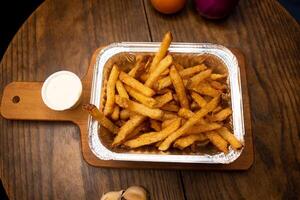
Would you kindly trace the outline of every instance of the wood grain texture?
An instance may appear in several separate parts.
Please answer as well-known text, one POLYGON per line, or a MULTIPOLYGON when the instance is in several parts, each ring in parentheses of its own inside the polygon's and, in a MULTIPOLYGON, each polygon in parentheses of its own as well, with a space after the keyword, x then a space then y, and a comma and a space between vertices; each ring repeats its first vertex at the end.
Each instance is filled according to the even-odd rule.
POLYGON ((42 82, 13 82, 6 86, 4 90, 1 102, 1 114, 4 118, 12 120, 27 120, 50 121, 70 121, 77 125, 80 130, 81 150, 84 158, 87 163, 93 166, 115 168, 125 168, 134 169, 138 168, 167 169, 177 169, 214 170, 246 170, 250 168, 253 163, 253 148, 250 113, 249 100, 246 75, 245 70, 245 62, 244 57, 238 49, 231 49, 238 61, 240 70, 241 86, 243 93, 243 103, 244 119, 245 135, 244 139, 245 143, 245 147, 240 157, 232 163, 227 165, 221 164, 200 164, 178 163, 141 162, 129 162, 109 160, 102 160, 96 157, 89 147, 88 120, 88 114, 81 108, 82 104, 90 102, 92 79, 95 68, 98 55, 101 50, 101 47, 94 52, 86 74, 82 79, 83 93, 81 104, 76 108, 65 111, 54 111, 50 109, 43 103, 41 95, 42 82), (14 102, 13 100, 16 96, 19 97, 19 102, 14 102))
POLYGON ((191 3, 181 12, 176 15, 164 16, 154 11, 147 0, 141 1, 109 0, 111 1, 48 0, 28 19, 13 39, 0 64, 0 94, 2 94, 4 86, 13 81, 42 81, 50 74, 61 69, 68 69, 82 76, 86 70, 91 54, 97 47, 116 41, 160 41, 163 33, 169 29, 173 32, 175 41, 192 42, 211 42, 241 49, 246 58, 248 85, 250 97, 252 125, 255 138, 255 165, 247 172, 212 172, 149 170, 114 170, 91 167, 83 160, 80 150, 79 129, 69 123, 32 122, 0 120, 0 176, 10 199, 99 199, 102 193, 111 190, 116 190, 134 184, 141 184, 149 190, 153 199, 296 199, 299 195, 299 162, 300 158, 299 147, 300 118, 299 114, 300 38, 300 29, 296 21, 274 0, 243 0, 228 19, 215 22, 205 20, 197 15, 191 3))
MULTIPOLYGON (((147 188, 154 199, 183 199, 184 197, 181 179, 179 171, 149 170, 112 170, 92 167, 85 162, 81 153, 79 130, 75 125, 65 122, 50 123, 42 122, 9 121, 1 118, 0 123, 1 130, 0 135, 0 175, 1 179, 10 199, 99 199, 104 192, 125 188, 131 185, 141 185, 147 188)), ((4 86, 13 81, 42 81, 53 72, 63 69, 67 69, 74 72, 82 77, 86 71, 93 52, 98 47, 112 42, 123 41, 150 41, 145 15, 142 1, 93 1, 68 0, 70 1, 50 0, 42 4, 20 29, 12 41, 3 58, 0 65, 0 93, 3 93, 4 86)))
POLYGON ((204 19, 198 16, 191 2, 180 14, 171 16, 165 16, 155 12, 149 3, 145 0, 146 8, 151 35, 154 41, 159 41, 163 33, 168 30, 172 31, 175 41, 204 42, 210 42, 240 48, 246 57, 247 75, 250 98, 251 115, 255 146, 255 161, 253 167, 248 171, 243 173, 235 172, 182 172, 183 180, 187 199, 297 199, 300 195, 300 173, 299 168, 300 154, 298 150, 300 146, 300 117, 299 113, 300 93, 300 30, 299 26, 276 1, 265 0, 257 1, 241 1, 236 9, 227 19, 215 22, 204 19))

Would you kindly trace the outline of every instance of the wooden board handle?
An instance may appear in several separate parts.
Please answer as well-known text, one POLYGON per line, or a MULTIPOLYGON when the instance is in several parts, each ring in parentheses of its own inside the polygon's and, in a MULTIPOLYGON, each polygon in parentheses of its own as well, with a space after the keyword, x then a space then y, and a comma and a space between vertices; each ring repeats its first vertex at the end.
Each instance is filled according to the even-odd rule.
MULTIPOLYGON (((12 82, 5 87, 2 99, 1 109, 1 113, 3 117, 7 119, 24 120, 35 120, 58 121, 71 121, 75 123, 79 121, 83 118, 87 119, 87 114, 81 109, 81 105, 73 109, 65 111, 55 111, 48 108, 43 102, 41 95, 42 82, 12 82)), ((83 93, 84 96, 83 101, 87 99, 86 97, 90 95, 86 93, 83 93)))

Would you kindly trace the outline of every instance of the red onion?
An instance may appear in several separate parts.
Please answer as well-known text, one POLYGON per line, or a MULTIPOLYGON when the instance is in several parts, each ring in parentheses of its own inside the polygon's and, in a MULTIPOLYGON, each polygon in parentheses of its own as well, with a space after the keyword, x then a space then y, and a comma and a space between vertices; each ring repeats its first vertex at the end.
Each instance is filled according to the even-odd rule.
POLYGON ((238 2, 240 0, 195 0, 196 7, 199 13, 203 16, 210 19, 219 19, 225 17, 231 12, 238 2))

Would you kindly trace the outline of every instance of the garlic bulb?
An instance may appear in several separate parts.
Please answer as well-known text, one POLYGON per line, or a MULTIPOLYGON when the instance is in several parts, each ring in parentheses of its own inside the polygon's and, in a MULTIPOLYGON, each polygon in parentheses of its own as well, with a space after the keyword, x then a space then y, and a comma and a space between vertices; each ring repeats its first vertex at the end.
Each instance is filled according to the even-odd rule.
POLYGON ((138 186, 132 186, 130 187, 123 193, 122 197, 126 200, 147 200, 147 194, 146 190, 142 187, 138 186))
POLYGON ((125 190, 120 190, 122 191, 114 191, 108 192, 101 197, 101 200, 121 200, 122 195, 124 191, 125 190))

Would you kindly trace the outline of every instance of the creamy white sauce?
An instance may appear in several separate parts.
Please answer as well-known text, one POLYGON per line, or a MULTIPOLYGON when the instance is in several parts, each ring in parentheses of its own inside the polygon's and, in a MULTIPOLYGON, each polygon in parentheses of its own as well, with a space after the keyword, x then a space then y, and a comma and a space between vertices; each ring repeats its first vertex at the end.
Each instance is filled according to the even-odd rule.
POLYGON ((73 73, 68 71, 60 71, 53 74, 47 78, 42 88, 42 97, 45 104, 50 108, 54 110, 64 110, 68 109, 72 107, 77 103, 81 96, 82 92, 82 85, 81 81, 76 74, 73 73))

